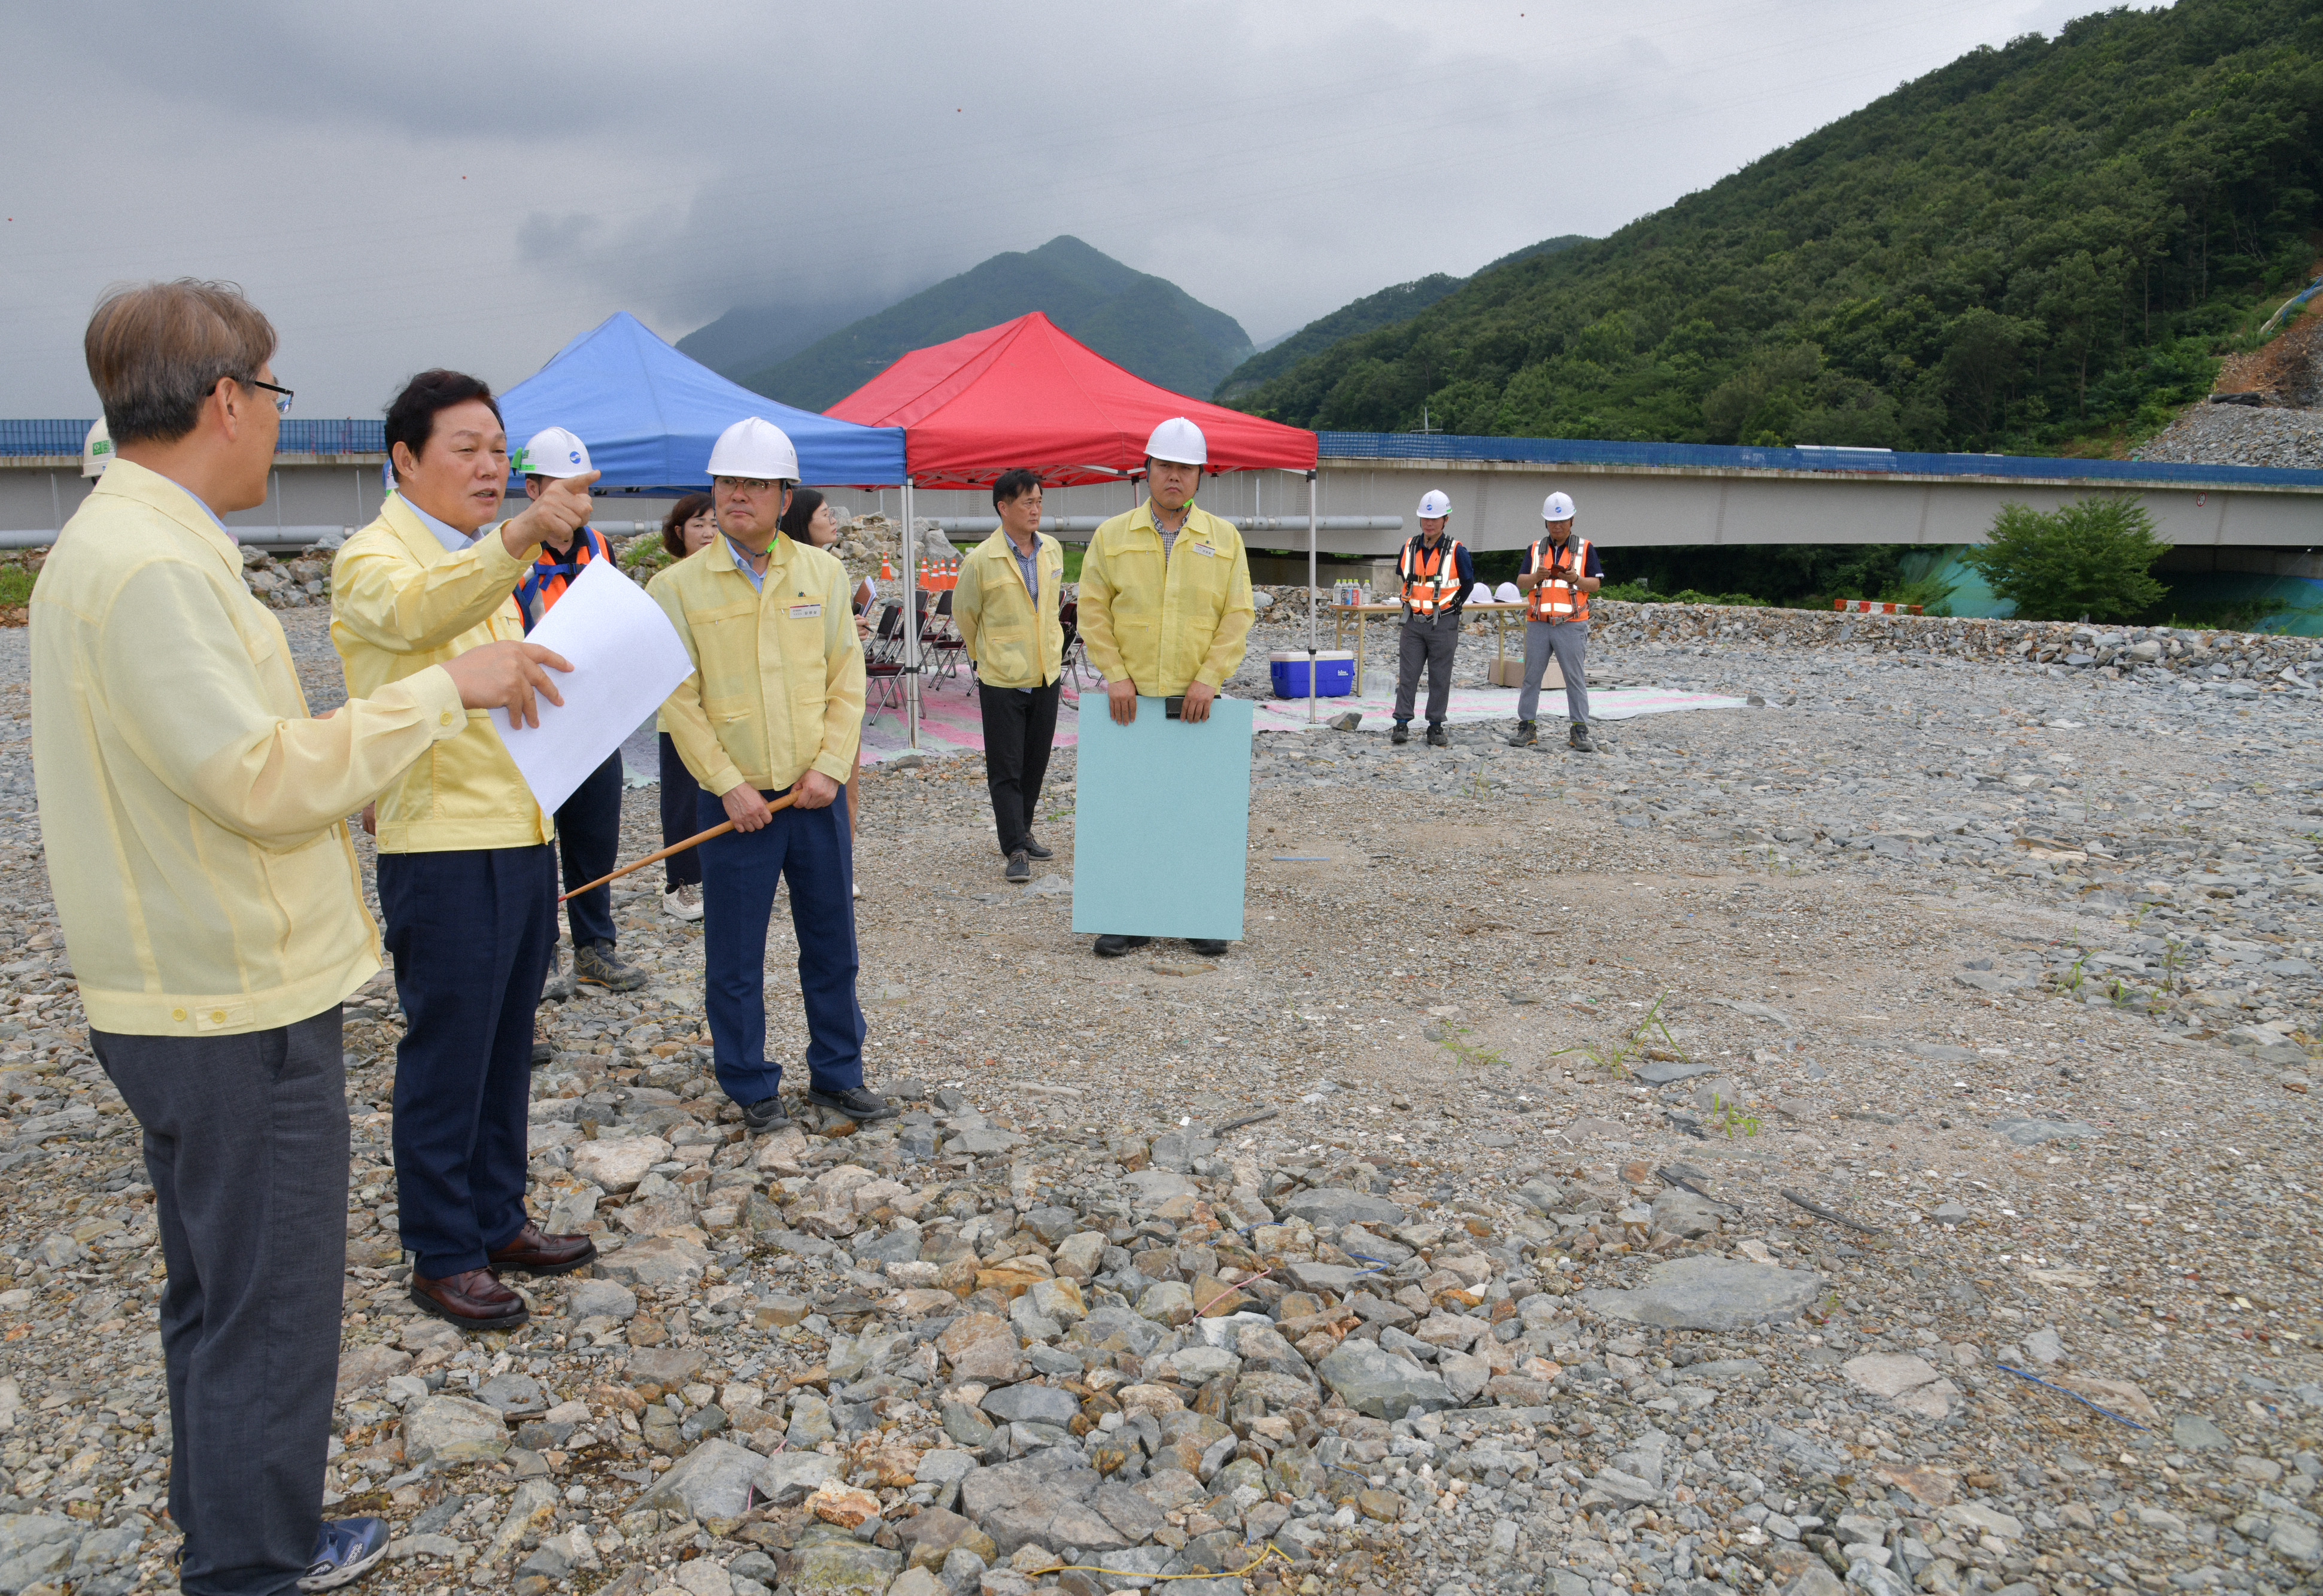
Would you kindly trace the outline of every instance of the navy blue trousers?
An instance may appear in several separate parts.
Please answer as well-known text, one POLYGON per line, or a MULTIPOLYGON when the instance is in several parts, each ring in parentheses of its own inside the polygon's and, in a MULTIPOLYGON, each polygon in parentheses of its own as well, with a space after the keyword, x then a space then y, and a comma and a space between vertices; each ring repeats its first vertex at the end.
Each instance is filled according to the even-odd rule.
POLYGON ((419 1274, 433 1280, 486 1266, 488 1251, 507 1243, 527 1223, 528 1118, 533 1021, 556 936, 557 861, 553 845, 379 856, 377 872, 386 941, 408 1025, 399 1049, 394 1089, 393 1151, 399 1187, 401 1241, 419 1274))
MULTIPOLYGON (((618 749, 573 792, 554 816, 566 889, 609 876, 617 867, 625 769, 618 749)), ((571 898, 565 905, 574 949, 592 943, 613 943, 616 940, 610 885, 571 898)))
MULTIPOLYGON (((797 968, 809 1029, 808 1067, 813 1088, 836 1092, 862 1085, 861 1051, 867 1028, 856 995, 858 959, 852 903, 852 858, 843 786, 831 806, 810 811, 783 810, 755 833, 726 832, 702 845, 706 1007, 719 1083, 732 1100, 746 1106, 777 1093, 783 1070, 767 1057, 764 973, 767 934, 777 884, 788 881, 793 923, 799 947, 797 968)), ((700 792, 696 830, 720 824, 727 818, 720 797, 700 792)))
MULTIPOLYGON (((694 824, 699 797, 703 790, 682 759, 669 733, 657 733, 659 755, 659 798, 663 846, 671 847, 695 834, 700 828, 694 824)), ((701 848, 696 848, 670 857, 665 863, 666 891, 702 885, 701 848)))

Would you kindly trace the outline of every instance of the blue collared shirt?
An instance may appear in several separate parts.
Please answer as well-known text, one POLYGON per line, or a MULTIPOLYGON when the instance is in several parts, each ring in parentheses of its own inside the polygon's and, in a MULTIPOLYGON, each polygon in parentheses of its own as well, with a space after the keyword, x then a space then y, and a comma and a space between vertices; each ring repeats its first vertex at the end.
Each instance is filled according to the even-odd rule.
POLYGON ((751 582, 755 591, 763 592, 764 573, 755 569, 751 563, 753 557, 748 549, 721 529, 721 536, 725 538, 734 566, 751 582))
POLYGON ((1037 607, 1039 597, 1039 582, 1038 573, 1040 546, 1036 537, 1032 553, 1028 555, 1018 551, 1012 539, 1010 543, 1010 551, 1023 576, 1029 596, 1037 607))
POLYGON ((436 518, 405 496, 401 501, 449 553, 464 552, 472 546, 474 537, 462 534, 446 523, 436 518))

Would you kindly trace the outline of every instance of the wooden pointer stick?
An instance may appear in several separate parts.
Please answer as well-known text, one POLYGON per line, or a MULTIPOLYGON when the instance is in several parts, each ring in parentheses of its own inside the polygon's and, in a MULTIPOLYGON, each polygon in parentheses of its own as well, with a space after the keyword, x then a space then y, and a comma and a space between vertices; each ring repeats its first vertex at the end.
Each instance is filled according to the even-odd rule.
MULTIPOLYGON (((628 866, 561 895, 557 901, 561 903, 655 863, 697 846, 709 839, 734 830, 734 822, 730 820, 686 839, 652 853, 628 866)), ((770 813, 791 807, 795 800, 795 793, 790 793, 773 801, 768 806, 770 813)))

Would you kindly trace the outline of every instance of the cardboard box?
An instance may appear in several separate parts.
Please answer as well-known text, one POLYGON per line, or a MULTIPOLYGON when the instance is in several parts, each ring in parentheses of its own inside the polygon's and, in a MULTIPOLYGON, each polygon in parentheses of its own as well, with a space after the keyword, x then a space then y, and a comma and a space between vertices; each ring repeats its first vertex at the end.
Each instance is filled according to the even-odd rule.
MULTIPOLYGON (((1523 685, 1524 668, 1522 659, 1510 658, 1492 662, 1487 668, 1488 683, 1492 685, 1509 688, 1520 688, 1523 685)), ((1553 657, 1547 664, 1541 683, 1543 690, 1562 690, 1564 686, 1560 669, 1553 657)))

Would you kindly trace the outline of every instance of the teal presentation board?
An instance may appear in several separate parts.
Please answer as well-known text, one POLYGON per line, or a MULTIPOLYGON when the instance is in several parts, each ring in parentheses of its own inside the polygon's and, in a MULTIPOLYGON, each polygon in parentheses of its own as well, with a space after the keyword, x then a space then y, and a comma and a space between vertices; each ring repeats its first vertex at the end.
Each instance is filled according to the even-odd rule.
POLYGON ((1254 703, 1217 697, 1206 721, 1193 724, 1167 719, 1163 699, 1140 697, 1135 720, 1127 728, 1113 723, 1101 693, 1086 697, 1078 727, 1072 924, 1074 931, 1233 940, 1243 937, 1254 703))

